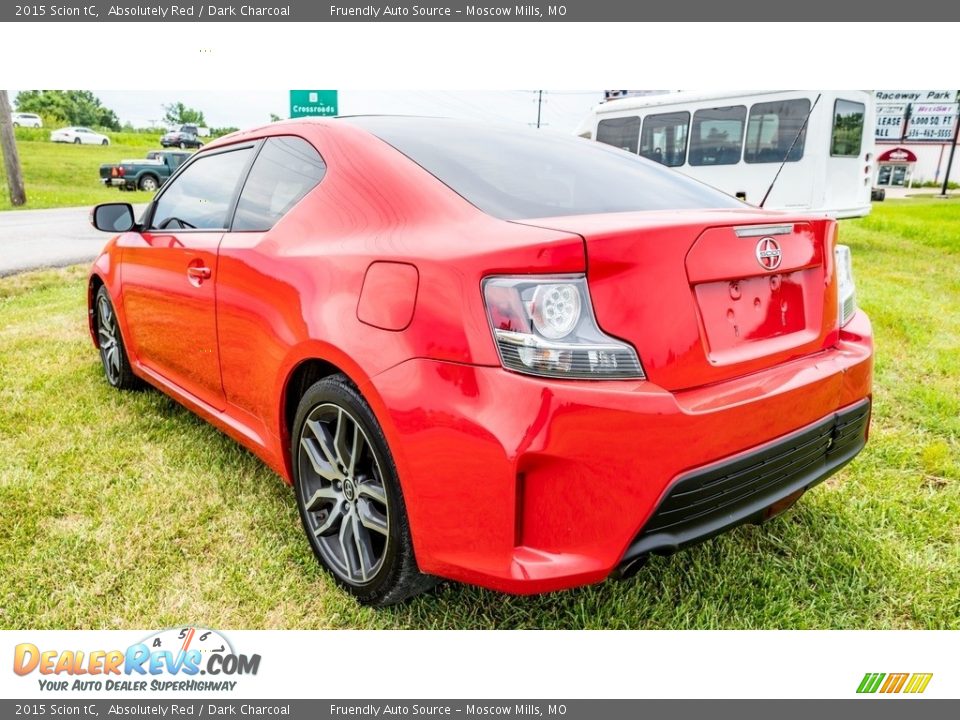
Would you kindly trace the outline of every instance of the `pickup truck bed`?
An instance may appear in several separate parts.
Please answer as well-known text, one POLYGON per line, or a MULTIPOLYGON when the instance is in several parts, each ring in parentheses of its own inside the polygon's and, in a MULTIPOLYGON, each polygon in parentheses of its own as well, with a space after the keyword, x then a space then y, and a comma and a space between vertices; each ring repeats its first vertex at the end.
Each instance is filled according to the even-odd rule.
POLYGON ((101 164, 99 173, 101 182, 108 185, 117 187, 121 190, 133 190, 156 191, 178 167, 190 157, 191 153, 170 151, 150 151, 145 159, 125 159, 116 164, 101 164))

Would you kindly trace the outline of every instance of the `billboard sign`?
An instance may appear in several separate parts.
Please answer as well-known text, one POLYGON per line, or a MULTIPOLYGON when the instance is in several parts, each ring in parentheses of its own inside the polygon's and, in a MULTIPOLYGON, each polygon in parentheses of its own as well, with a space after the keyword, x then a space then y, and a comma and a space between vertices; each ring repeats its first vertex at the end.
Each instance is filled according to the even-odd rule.
POLYGON ((903 137, 907 107, 907 103, 878 103, 876 108, 875 140, 897 142, 903 137))
POLYGON ((915 141, 950 142, 953 138, 955 125, 957 121, 958 103, 915 103, 911 105, 911 113, 904 140, 915 141))

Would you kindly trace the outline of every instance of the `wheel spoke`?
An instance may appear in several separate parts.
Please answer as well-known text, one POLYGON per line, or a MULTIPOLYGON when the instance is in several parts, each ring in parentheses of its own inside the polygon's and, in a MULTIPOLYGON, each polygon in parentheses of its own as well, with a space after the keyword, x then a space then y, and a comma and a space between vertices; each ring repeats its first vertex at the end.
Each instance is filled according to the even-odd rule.
POLYGON ((360 566, 360 560, 356 552, 356 544, 354 538, 354 526, 351 515, 349 514, 342 519, 338 538, 348 576, 352 579, 356 576, 364 577, 360 566))
POLYGON ((370 500, 363 498, 357 502, 357 514, 360 522, 364 528, 384 536, 388 535, 389 530, 388 517, 376 509, 370 500))
POLYGON ((321 456, 321 454, 317 447, 323 448, 321 443, 306 437, 301 438, 301 446, 305 453, 315 473, 321 477, 331 482, 342 478, 334 466, 321 456))
POLYGON ((307 511, 316 512, 322 508, 326 501, 339 501, 341 498, 340 494, 335 491, 332 486, 326 486, 317 489, 305 505, 307 511))
POLYGON ((108 359, 111 366, 118 374, 120 370, 119 351, 116 345, 114 345, 109 348, 108 353, 108 359))
POLYGON ((371 569, 376 565, 377 559, 374 552, 370 536, 366 529, 363 526, 357 513, 353 513, 350 519, 353 525, 353 534, 359 561, 361 576, 364 581, 367 580, 371 569))
POLYGON ((342 522, 343 514, 340 503, 335 503, 332 508, 329 509, 328 514, 324 521, 318 525, 314 531, 315 536, 319 537, 325 534, 337 524, 335 523, 342 522))
POLYGON ((364 447, 365 439, 358 423, 354 423, 352 446, 350 453, 349 468, 349 474, 351 477, 355 475, 356 465, 359 457, 364 447))
POLYGON ((382 486, 371 480, 367 480, 357 484, 357 491, 359 496, 368 498, 385 506, 387 501, 385 492, 382 486))
POLYGON ((323 423, 311 420, 307 420, 307 424, 314 436, 319 447, 332 471, 337 473, 337 477, 342 477, 339 472, 334 439, 329 430, 323 423))
MULTIPOLYGON (((343 468, 351 468, 352 458, 348 446, 351 436, 351 432, 348 426, 348 415, 345 416, 342 408, 338 408, 337 423, 335 434, 333 440, 333 449, 336 454, 337 460, 343 468)), ((346 475, 351 476, 353 471, 348 471, 346 475)), ((354 432, 356 432, 356 425, 354 422, 354 432)))

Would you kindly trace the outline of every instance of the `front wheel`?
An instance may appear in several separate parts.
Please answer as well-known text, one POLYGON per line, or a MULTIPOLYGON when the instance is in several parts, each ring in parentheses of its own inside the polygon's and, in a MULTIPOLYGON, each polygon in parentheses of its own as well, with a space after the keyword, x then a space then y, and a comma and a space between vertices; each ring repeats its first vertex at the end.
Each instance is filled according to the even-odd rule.
POLYGON ((180 142, 179 144, 179 148, 181 149, 185 149, 187 148, 187 144, 184 142, 180 142))
POLYGON ((95 323, 101 360, 105 375, 109 384, 118 389, 139 389, 143 383, 133 374, 120 331, 115 312, 106 287, 101 285, 95 296, 95 323))
POLYGON ((109 141, 108 139, 104 139, 101 143, 102 146, 107 146, 109 145, 109 141))
POLYGON ((292 438, 292 462, 297 503, 303 526, 315 555, 336 580, 362 603, 381 607, 399 603, 430 588, 436 579, 420 573, 415 559, 403 497, 394 464, 381 429, 367 403, 345 376, 335 375, 319 381, 308 389, 299 403, 292 438))

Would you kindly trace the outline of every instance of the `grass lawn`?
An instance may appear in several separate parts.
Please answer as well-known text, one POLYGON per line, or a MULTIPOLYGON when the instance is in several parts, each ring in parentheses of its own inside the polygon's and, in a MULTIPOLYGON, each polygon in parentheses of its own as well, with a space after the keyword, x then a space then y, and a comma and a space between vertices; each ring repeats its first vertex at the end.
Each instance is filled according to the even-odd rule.
POLYGON ((841 238, 853 247, 860 303, 873 318, 878 350, 873 430, 868 448, 854 463, 803 498, 794 510, 762 527, 745 527, 669 558, 656 558, 631 581, 530 598, 516 598, 451 584, 401 607, 379 612, 362 608, 339 590, 313 559, 301 531, 292 492, 248 452, 157 392, 119 393, 108 388, 85 330, 83 267, 0 278, 0 626, 6 628, 153 628, 188 622, 234 628, 960 628, 960 201, 909 200, 879 203, 870 217, 842 223, 841 238))
MULTIPOLYGON (((27 204, 21 209, 37 209, 91 205, 103 202, 120 201, 135 203, 148 203, 154 194, 139 191, 121 193, 119 189, 103 186, 99 180, 99 166, 104 163, 114 163, 126 158, 144 158, 149 150, 160 149, 159 135, 128 133, 106 133, 111 139, 110 146, 77 145, 48 142, 49 130, 17 128, 17 142, 27 195, 27 204)), ((7 189, 5 171, 0 162, 0 211, 13 209, 7 189)))

